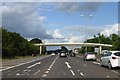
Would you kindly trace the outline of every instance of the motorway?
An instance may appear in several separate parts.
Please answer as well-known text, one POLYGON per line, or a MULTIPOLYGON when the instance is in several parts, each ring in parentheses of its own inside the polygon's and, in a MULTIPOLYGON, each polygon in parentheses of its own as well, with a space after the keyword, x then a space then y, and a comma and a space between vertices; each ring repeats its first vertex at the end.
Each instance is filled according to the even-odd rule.
POLYGON ((40 78, 38 79, 43 78, 118 78, 118 73, 119 69, 109 70, 109 69, 105 67, 101 67, 101 65, 99 61, 100 60, 94 61, 83 61, 83 57, 81 56, 72 57, 68 56, 67 58, 60 58, 59 55, 52 56, 50 55, 46 57, 45 57, 41 59, 41 58, 36 59, 28 62, 22 63, 18 65, 13 66, 6 69, 2 70, 2 77, 3 79, 8 78, 10 79, 11 78, 40 78))

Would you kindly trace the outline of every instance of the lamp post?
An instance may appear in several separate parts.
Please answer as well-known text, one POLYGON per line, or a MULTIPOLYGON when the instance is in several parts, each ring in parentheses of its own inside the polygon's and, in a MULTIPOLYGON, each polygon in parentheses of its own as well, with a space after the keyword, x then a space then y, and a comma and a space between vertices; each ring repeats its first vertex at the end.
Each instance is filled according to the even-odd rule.
MULTIPOLYGON (((87 42, 87 31, 88 21, 87 23, 88 18, 90 18, 94 16, 91 14, 87 14, 83 15, 83 14, 79 16, 84 17, 86 22, 85 21, 86 26, 85 24, 86 28, 85 30, 86 32, 86 44, 87 42)), ((86 45, 85 51, 87 52, 87 47, 86 45)))

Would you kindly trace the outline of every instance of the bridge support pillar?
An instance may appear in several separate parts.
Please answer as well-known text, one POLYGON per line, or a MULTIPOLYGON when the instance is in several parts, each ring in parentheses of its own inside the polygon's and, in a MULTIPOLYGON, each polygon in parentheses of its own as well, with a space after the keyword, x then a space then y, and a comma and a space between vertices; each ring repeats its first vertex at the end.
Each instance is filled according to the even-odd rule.
POLYGON ((99 46, 99 54, 102 54, 102 46, 99 46))
POLYGON ((42 46, 40 46, 40 56, 42 53, 42 46))

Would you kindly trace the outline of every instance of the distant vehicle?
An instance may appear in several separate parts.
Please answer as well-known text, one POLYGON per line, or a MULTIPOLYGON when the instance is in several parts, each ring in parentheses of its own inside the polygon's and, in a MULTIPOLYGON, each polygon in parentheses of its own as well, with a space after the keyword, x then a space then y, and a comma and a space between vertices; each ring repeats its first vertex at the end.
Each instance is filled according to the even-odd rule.
POLYGON ((77 55, 74 53, 70 53, 70 57, 75 57, 77 55))
POLYGON ((78 50, 74 50, 75 55, 76 54, 79 54, 79 51, 78 50))
POLYGON ((62 57, 67 57, 67 55, 65 51, 61 51, 59 56, 62 57))
POLYGON ((53 56, 56 54, 54 53, 50 54, 53 56))
POLYGON ((84 61, 88 60, 92 60, 96 61, 96 58, 95 53, 91 52, 86 52, 83 57, 83 60, 86 60, 84 61))
POLYGON ((107 51, 103 53, 101 59, 101 65, 104 66, 108 66, 109 70, 110 69, 117 67, 120 67, 120 51, 107 51))

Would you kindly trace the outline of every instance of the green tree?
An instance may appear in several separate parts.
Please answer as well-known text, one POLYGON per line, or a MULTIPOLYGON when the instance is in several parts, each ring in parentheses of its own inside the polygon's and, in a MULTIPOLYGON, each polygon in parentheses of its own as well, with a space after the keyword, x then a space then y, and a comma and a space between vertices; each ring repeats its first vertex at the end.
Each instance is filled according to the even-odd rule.
POLYGON ((22 36, 21 37, 19 33, 7 31, 6 29, 1 28, 2 30, 2 58, 13 58, 17 56, 26 56, 31 55, 34 51, 35 53, 36 49, 34 45, 30 43, 26 38, 25 40, 22 36))
MULTIPOLYGON (((36 44, 39 43, 37 44, 43 43, 41 39, 36 38, 32 38, 34 39, 30 40, 30 43, 35 44, 36 44)), ((45 54, 46 52, 46 46, 42 46, 42 54, 45 54)), ((36 47, 37 49, 37 53, 39 53, 39 47, 40 46, 36 47)))

